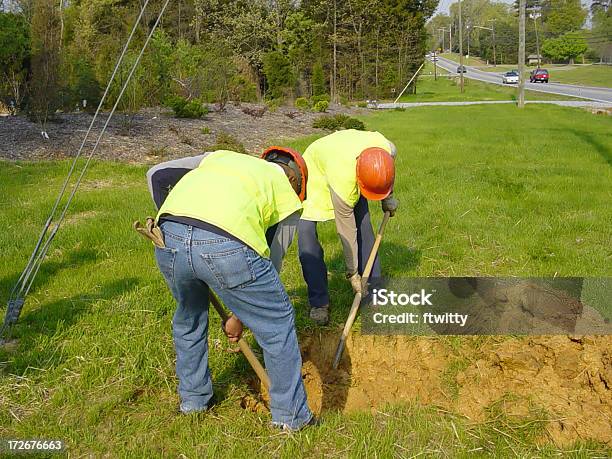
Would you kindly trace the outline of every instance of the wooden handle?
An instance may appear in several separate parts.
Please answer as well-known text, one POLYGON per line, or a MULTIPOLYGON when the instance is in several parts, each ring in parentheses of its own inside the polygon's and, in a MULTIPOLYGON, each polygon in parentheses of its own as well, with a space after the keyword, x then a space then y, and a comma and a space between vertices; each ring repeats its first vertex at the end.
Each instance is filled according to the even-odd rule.
MULTIPOLYGON (((362 293, 356 293, 346 322, 345 323, 341 337, 338 344, 332 368, 337 369, 344 350, 346 340, 358 313, 362 297, 362 293)), ((362 278, 362 289, 366 286, 381 242, 384 231, 390 217, 390 212, 385 212, 383 219, 381 223, 363 273, 362 278)))
MULTIPOLYGON (((255 372, 268 391, 270 388, 270 380, 264 368, 259 361, 247 342, 243 339, 241 337, 238 343, 240 349, 255 372)), ((209 296, 213 306, 221 318, 223 322, 227 321, 228 315, 215 294, 209 288, 209 296)))

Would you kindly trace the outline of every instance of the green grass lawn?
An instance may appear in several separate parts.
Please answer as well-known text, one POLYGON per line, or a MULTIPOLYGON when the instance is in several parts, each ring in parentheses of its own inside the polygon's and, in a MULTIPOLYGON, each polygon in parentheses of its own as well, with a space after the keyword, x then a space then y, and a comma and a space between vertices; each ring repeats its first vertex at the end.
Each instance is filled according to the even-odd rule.
MULTIPOLYGON (((458 74, 452 74, 452 77, 447 77, 448 73, 438 67, 438 80, 433 78, 433 63, 427 63, 418 79, 416 86, 416 94, 405 94, 401 97, 400 102, 432 102, 445 101, 449 102, 470 101, 511 101, 519 99, 516 86, 502 86, 464 78, 464 93, 460 91, 458 74)), ((570 97, 525 90, 526 100, 579 100, 570 97)))
MULTIPOLYGON (((10 332, 17 345, 0 349, 0 438, 46 438, 66 440, 71 456, 148 457, 256 456, 265 457, 411 457, 416 455, 460 457, 483 456, 551 456, 568 453, 576 457, 607 456, 609 449, 594 443, 578 443, 564 450, 536 443, 543 422, 508 423, 496 417, 481 425, 432 406, 396 404, 371 413, 325 414, 323 425, 292 435, 281 435, 267 427, 268 415, 242 411, 239 400, 246 390, 249 371, 242 356, 217 349, 226 347, 216 315, 211 314, 211 369, 220 403, 209 415, 179 416, 170 325, 174 303, 153 260, 152 248, 132 231, 131 222, 154 212, 145 184, 146 167, 95 161, 39 275, 18 325, 10 332)), ((526 276, 611 276, 612 120, 575 109, 544 106, 502 106, 432 107, 377 113, 365 119, 368 127, 385 133, 399 147, 396 193, 402 204, 398 215, 391 220, 380 251, 385 272, 394 276, 499 275, 526 276)), ((5 226, 0 236, 0 298, 3 304, 34 243, 69 165, 65 162, 18 163, 0 162, 0 217, 5 226)), ((353 296, 343 274, 342 250, 332 222, 321 225, 319 232, 329 264, 331 290, 335 306, 331 328, 341 326, 353 296)), ((307 319, 305 291, 294 244, 286 259, 282 277, 297 312, 297 326, 301 333, 316 331, 307 319)), ((378 205, 372 205, 375 226, 382 216, 378 205)), ((312 138, 293 142, 302 151, 312 138)))
POLYGON ((612 88, 612 65, 590 65, 588 66, 579 66, 566 70, 560 68, 552 67, 548 70, 551 72, 551 82, 571 84, 591 86, 612 88))
MULTIPOLYGON (((612 88, 612 66, 608 65, 559 65, 543 64, 542 67, 548 69, 550 73, 550 82, 579 85, 612 88)), ((517 69, 517 65, 480 66, 476 65, 479 70, 499 73, 517 69)), ((533 67, 528 67, 525 73, 527 75, 535 68, 533 67)))
MULTIPOLYGON (((467 57, 464 56, 464 65, 471 66, 481 66, 486 64, 486 62, 482 60, 478 57, 473 56, 467 57)), ((459 62, 460 57, 459 53, 443 53, 439 56, 452 60, 459 62)))

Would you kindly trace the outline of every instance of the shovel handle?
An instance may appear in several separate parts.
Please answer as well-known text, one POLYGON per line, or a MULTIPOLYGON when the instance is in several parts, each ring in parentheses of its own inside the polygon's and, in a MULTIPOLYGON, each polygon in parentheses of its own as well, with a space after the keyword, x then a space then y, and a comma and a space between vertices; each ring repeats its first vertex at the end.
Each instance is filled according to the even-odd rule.
MULTIPOLYGON (((335 357, 333 363, 333 368, 337 369, 342 356, 346 341, 351 328, 357 316, 362 297, 362 293, 356 293, 347 319, 345 323, 343 331, 337 347, 335 357)), ((385 212, 384 216, 379 228, 362 276, 362 289, 366 286, 381 242, 384 231, 390 217, 390 212, 385 212)))
MULTIPOLYGON (((241 351, 261 381, 268 390, 270 389, 270 380, 264 368, 246 341, 242 338, 239 339, 238 344, 241 351)), ((215 294, 209 290, 209 297, 213 306, 221 318, 223 322, 227 321, 228 315, 215 294)))
MULTIPOLYGON (((265 387, 269 390, 270 386, 270 380, 264 368, 259 361, 248 344, 244 339, 240 338, 238 344, 241 351, 265 387)), ((163 235, 159 229, 154 226, 154 221, 149 217, 146 224, 147 228, 144 228, 140 222, 134 222, 133 226, 135 230, 145 238, 150 240, 158 247, 163 247, 163 235), (155 240, 155 237, 161 235, 160 242, 155 240), (159 231, 159 235, 154 233, 155 230, 159 231)), ((209 297, 212 304, 224 323, 229 319, 228 315, 215 294, 209 289, 209 297)))

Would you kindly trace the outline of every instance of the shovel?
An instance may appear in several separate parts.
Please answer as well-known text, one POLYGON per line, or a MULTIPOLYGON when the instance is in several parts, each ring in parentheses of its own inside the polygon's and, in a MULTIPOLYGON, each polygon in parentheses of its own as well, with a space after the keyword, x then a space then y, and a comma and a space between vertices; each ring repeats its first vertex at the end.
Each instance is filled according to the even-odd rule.
MULTIPOLYGON (((241 337, 238 344, 241 351, 265 387, 270 390, 270 380, 264 368, 259 361, 246 341, 241 337)), ((165 247, 162 231, 155 225, 153 218, 147 218, 146 227, 139 222, 134 222, 133 227, 140 235, 153 242, 154 245, 160 249, 165 247)), ((224 323, 228 320, 229 316, 221 304, 215 293, 209 287, 209 295, 210 301, 224 323)))
MULTIPOLYGON (((356 293, 346 322, 340 339, 337 348, 332 368, 337 369, 342 356, 346 341, 351 328, 356 318, 362 298, 362 293, 356 293)), ((362 275, 362 289, 365 289, 378 251, 385 228, 390 217, 390 212, 385 212, 384 216, 375 239, 373 246, 362 275)))

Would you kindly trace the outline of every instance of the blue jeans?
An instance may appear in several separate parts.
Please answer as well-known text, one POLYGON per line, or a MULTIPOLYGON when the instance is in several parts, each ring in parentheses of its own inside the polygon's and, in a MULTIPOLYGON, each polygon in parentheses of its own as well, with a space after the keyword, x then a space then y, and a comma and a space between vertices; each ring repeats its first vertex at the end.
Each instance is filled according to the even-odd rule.
POLYGON ((205 230, 167 220, 160 225, 164 235, 166 248, 155 250, 157 263, 177 303, 177 307, 173 320, 173 336, 177 357, 176 370, 179 380, 179 391, 182 412, 206 410, 214 393, 208 363, 208 332, 209 288, 213 289, 224 303, 252 332, 263 350, 265 365, 271 381, 270 404, 273 422, 295 430, 310 421, 312 414, 309 410, 301 373, 302 362, 296 334, 293 308, 277 273, 270 260, 263 258, 244 244, 205 230))
MULTIPOLYGON (((308 288, 309 305, 314 308, 328 305, 330 300, 328 290, 327 267, 324 260, 324 251, 318 239, 317 228, 317 222, 305 220, 300 220, 298 227, 298 247, 303 276, 308 288)), ((354 209, 355 220, 357 229, 358 255, 358 273, 362 274, 373 246, 375 238, 371 223, 367 199, 361 196, 354 209)), ((381 268, 377 255, 369 278, 373 280, 381 277, 381 268)))

